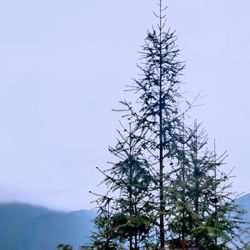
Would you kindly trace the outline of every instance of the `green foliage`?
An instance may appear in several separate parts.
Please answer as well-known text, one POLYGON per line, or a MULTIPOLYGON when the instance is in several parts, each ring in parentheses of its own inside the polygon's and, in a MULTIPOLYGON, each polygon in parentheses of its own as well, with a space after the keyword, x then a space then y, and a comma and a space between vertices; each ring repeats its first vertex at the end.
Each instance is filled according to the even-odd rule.
POLYGON ((97 231, 93 233, 92 237, 92 242, 91 247, 94 249, 100 250, 103 249, 108 249, 113 250, 117 249, 120 244, 120 242, 118 241, 116 233, 113 231, 110 225, 110 222, 109 217, 105 217, 102 214, 95 218, 95 223, 97 231))
POLYGON ((67 244, 66 245, 62 244, 58 244, 57 249, 60 250, 73 250, 72 246, 71 246, 67 244))
POLYGON ((147 234, 149 233, 151 223, 149 218, 145 216, 139 216, 141 215, 134 216, 130 216, 123 214, 118 213, 118 214, 113 215, 110 219, 111 219, 111 226, 114 231, 121 237, 127 237, 134 236, 138 234, 140 235, 147 234))
POLYGON ((231 179, 229 174, 224 173, 221 169, 224 163, 225 153, 218 157, 215 151, 208 151, 208 140, 206 135, 203 130, 200 130, 199 126, 195 123, 194 127, 186 129, 183 125, 182 141, 182 146, 180 152, 177 152, 177 159, 175 163, 172 167, 172 172, 169 174, 170 180, 168 191, 168 205, 171 211, 168 215, 169 227, 173 238, 180 238, 191 242, 201 249, 226 249, 228 242, 237 246, 241 246, 240 235, 238 229, 245 223, 242 217, 244 210, 235 203, 233 198, 233 194, 228 190, 230 186, 227 182, 231 179))
POLYGON ((98 205, 99 214, 96 219, 95 223, 97 230, 92 237, 92 246, 98 249, 106 248, 115 249, 127 241, 131 247, 138 248, 138 242, 146 242, 149 237, 152 226, 155 222, 155 217, 153 213, 153 208, 150 190, 153 182, 153 178, 150 172, 150 167, 148 163, 143 157, 141 150, 141 141, 143 137, 142 132, 135 131, 130 124, 129 131, 123 127, 123 133, 118 131, 120 137, 115 148, 108 148, 114 156, 120 160, 116 163, 112 163, 112 167, 104 171, 98 169, 104 176, 103 184, 108 188, 106 195, 99 195, 96 201, 98 205))

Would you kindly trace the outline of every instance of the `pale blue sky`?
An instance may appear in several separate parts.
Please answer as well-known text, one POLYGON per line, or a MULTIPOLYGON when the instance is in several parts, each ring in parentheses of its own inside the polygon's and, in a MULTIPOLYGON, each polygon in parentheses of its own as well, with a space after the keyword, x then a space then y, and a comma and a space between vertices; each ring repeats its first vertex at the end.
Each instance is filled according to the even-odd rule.
MULTIPOLYGON (((95 166, 106 167, 110 156, 107 150, 107 145, 113 145, 115 140, 115 130, 118 126, 119 114, 111 112, 126 95, 122 90, 136 75, 137 70, 135 65, 139 57, 138 52, 145 37, 146 31, 156 21, 152 13, 156 8, 155 0, 93 0, 89 1, 83 0, 10 0, 0 2, 0 166, 0 201, 13 200, 30 202, 60 209, 70 209, 91 208, 92 196, 88 194, 88 190, 95 190, 101 176, 95 170, 95 166)), ((250 192, 249 176, 250 134, 249 101, 250 63, 250 0, 187 0, 168 0, 168 25, 177 31, 179 47, 182 51, 180 59, 185 61, 187 65, 183 79, 185 83, 184 89, 188 89, 191 97, 197 94, 207 95, 202 100, 205 106, 197 108, 192 115, 202 121, 211 139, 216 138, 217 147, 220 152, 228 150, 230 156, 227 161, 229 166, 236 167, 235 189, 241 192, 250 192)))

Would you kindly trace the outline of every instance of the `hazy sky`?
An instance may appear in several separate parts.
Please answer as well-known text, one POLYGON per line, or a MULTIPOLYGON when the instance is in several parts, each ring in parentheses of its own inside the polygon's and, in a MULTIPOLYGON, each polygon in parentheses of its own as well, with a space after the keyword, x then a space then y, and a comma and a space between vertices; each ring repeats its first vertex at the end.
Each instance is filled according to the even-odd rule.
MULTIPOLYGON (((110 109, 119 107, 118 102, 125 98, 124 87, 136 76, 137 70, 135 65, 139 57, 138 53, 145 37, 146 32, 156 21, 152 13, 157 7, 154 0, 59 0, 11 0, 0 2, 0 167, 0 201, 16 200, 45 205, 50 207, 70 210, 94 207, 90 202, 94 198, 87 192, 95 189, 101 177, 96 171, 95 166, 107 167, 106 162, 111 159, 106 146, 114 144, 116 135, 115 129, 119 127, 119 114, 113 113, 110 109)), ((203 122, 211 140, 216 137, 218 152, 228 151, 230 156, 227 160, 229 167, 235 167, 234 187, 240 192, 250 192, 249 146, 250 140, 249 96, 250 88, 250 27, 250 0, 168 0, 168 25, 177 31, 179 47, 182 51, 180 59, 186 61, 187 67, 182 80, 186 83, 183 88, 189 90, 189 95, 195 97, 198 93, 207 96, 200 101, 206 105, 195 109, 193 117, 203 122)))

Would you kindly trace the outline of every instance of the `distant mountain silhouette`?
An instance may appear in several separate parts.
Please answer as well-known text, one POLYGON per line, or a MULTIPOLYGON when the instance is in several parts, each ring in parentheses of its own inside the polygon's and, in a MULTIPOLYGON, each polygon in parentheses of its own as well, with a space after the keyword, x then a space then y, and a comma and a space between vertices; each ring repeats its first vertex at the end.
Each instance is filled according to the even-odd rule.
POLYGON ((247 212, 244 217, 246 220, 250 222, 250 193, 245 195, 244 195, 240 197, 237 199, 237 203, 246 209, 247 212))
MULTIPOLYGON (((94 229, 92 220, 96 214, 92 211, 84 210, 73 212, 60 212, 51 210, 43 207, 17 203, 0 203, 0 250, 56 250, 56 246, 60 243, 71 244, 76 250, 83 244, 88 243, 90 234, 94 229)), ((244 207, 247 212, 245 219, 250 222, 250 193, 238 198, 237 203, 244 207)))
MULTIPOLYGON (((247 195, 244 195, 237 199, 237 203, 245 209, 247 213, 243 216, 244 220, 247 222, 249 223, 245 225, 246 229, 247 227, 249 232, 250 226, 250 198, 250 194, 245 194, 247 195)), ((250 243, 250 237, 249 233, 245 233, 241 234, 242 240, 243 238, 246 242, 250 243)))
POLYGON ((79 246, 89 241, 88 237, 93 229, 93 225, 91 221, 94 217, 94 212, 85 210, 67 213, 55 211, 42 207, 17 203, 2 203, 0 206, 0 249, 7 250, 56 250, 57 243, 66 243, 74 246, 75 250, 79 248, 79 246))

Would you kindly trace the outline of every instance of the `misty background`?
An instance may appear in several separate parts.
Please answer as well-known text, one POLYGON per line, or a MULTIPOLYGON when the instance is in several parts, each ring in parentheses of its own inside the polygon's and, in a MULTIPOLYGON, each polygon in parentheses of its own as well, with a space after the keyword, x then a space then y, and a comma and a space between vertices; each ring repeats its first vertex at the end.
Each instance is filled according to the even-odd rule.
MULTIPOLYGON (((151 11, 157 11, 156 1, 134 0, 119 1, 113 0, 69 0, 36 0, 11 1, 0 1, 0 170, 0 201, 19 201, 43 205, 64 210, 88 209, 95 206, 89 202, 95 198, 87 192, 95 189, 102 177, 94 167, 106 167, 110 156, 107 147, 114 144, 121 114, 113 112, 110 109, 120 107, 118 102, 132 95, 123 92, 125 85, 130 84, 137 75, 136 64, 139 58, 139 52, 147 31, 157 21, 151 11)), ((208 133, 210 140, 216 139, 218 153, 223 153, 226 149, 230 155, 227 160, 229 170, 235 166, 234 189, 240 193, 250 193, 249 176, 250 135, 249 100, 250 36, 250 2, 246 0, 199 1, 195 0, 167 0, 168 27, 175 29, 181 54, 179 59, 187 63, 183 78, 183 90, 189 90, 187 95, 193 98, 199 93, 204 97, 199 102, 206 105, 193 109, 192 116, 202 122, 208 133)))

